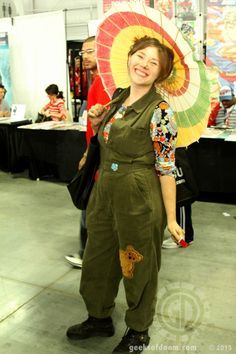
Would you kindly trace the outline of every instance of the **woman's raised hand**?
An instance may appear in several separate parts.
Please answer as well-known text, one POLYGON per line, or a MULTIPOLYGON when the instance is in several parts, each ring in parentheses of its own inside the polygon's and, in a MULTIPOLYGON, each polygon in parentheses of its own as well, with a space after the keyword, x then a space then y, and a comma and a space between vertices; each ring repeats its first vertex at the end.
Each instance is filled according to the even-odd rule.
POLYGON ((88 117, 91 123, 92 128, 96 133, 107 111, 106 107, 100 104, 95 104, 97 105, 92 106, 88 112, 88 117))

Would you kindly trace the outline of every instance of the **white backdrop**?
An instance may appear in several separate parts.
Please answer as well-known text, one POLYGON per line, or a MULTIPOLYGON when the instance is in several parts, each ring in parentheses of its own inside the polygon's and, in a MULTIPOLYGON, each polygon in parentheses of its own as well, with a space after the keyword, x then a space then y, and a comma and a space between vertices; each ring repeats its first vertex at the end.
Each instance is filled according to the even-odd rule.
POLYGON ((67 100, 67 81, 66 58, 66 44, 64 11, 56 11, 58 12, 42 13, 35 15, 20 16, 14 17, 14 21, 9 34, 10 62, 12 85, 13 103, 26 103, 26 117, 35 118, 38 111, 48 100, 45 90, 47 86, 53 83, 57 84, 67 100))

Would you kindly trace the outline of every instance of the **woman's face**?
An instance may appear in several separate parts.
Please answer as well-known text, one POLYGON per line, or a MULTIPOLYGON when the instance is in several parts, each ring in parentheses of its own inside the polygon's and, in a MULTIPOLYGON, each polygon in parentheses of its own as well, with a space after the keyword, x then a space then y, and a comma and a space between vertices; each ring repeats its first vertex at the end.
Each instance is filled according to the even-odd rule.
POLYGON ((54 94, 47 94, 48 97, 50 101, 56 100, 57 96, 54 94))
POLYGON ((149 86, 151 87, 154 82, 157 78, 160 72, 160 68, 158 52, 156 47, 147 47, 136 52, 131 56, 129 57, 128 62, 128 69, 131 83, 140 86, 149 86))
POLYGON ((0 88, 0 101, 3 99, 5 94, 5 90, 2 88, 0 88))

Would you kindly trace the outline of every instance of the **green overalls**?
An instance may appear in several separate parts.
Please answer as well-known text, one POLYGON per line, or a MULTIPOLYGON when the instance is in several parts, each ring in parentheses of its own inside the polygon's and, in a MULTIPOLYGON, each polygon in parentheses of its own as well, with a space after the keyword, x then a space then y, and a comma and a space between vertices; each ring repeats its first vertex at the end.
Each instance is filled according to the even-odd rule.
POLYGON ((128 307, 125 318, 127 326, 138 331, 144 331, 152 324, 155 309, 158 274, 161 260, 161 247, 166 221, 166 217, 161 193, 160 182, 154 167, 154 156, 153 143, 150 136, 150 121, 156 106, 162 100, 153 87, 148 93, 127 109, 124 117, 115 121, 110 130, 108 142, 105 144, 102 132, 105 124, 114 114, 129 94, 129 89, 125 90, 115 101, 107 115, 99 131, 99 139, 101 151, 101 161, 98 179, 95 184, 90 198, 86 213, 87 218, 88 238, 83 263, 80 290, 90 315, 99 318, 104 318, 110 316, 114 307, 120 281, 123 276, 125 290, 128 307))

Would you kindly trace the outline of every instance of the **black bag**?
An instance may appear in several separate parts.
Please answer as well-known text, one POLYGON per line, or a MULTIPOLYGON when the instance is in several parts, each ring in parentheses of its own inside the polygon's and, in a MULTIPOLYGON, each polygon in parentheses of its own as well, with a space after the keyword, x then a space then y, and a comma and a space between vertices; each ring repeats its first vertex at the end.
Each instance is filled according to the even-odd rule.
POLYGON ((196 200, 198 193, 198 189, 192 170, 189 160, 186 148, 177 148, 175 153, 176 163, 176 169, 177 167, 176 174, 176 198, 177 206, 181 207, 181 206, 192 203, 196 200))
POLYGON ((72 180, 67 186, 69 192, 71 197, 74 204, 77 208, 82 210, 86 209, 89 198, 95 179, 95 175, 100 163, 100 151, 98 139, 97 134, 91 138, 89 146, 85 164, 82 169, 78 171, 72 180))
POLYGON ((38 116, 36 120, 35 119, 35 123, 39 123, 43 122, 50 121, 53 119, 49 116, 43 115, 45 114, 38 113, 38 116))

